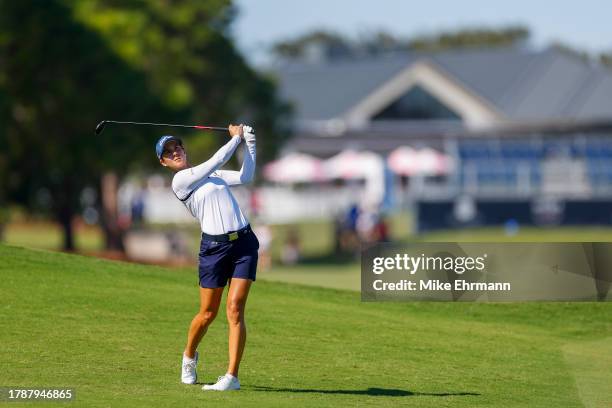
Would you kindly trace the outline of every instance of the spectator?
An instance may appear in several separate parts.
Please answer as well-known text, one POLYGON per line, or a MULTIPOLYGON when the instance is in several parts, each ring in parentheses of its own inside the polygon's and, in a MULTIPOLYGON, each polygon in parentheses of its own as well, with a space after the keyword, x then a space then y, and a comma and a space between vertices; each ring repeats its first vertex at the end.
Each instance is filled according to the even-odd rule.
POLYGON ((143 189, 139 189, 135 194, 131 202, 131 206, 130 211, 132 225, 136 226, 140 226, 144 220, 145 200, 145 193, 143 189))
POLYGON ((299 261, 300 257, 300 243, 298 235, 295 229, 291 228, 288 232, 287 237, 283 246, 281 254, 281 261, 285 264, 291 265, 295 264, 299 261))
POLYGON ((272 230, 266 223, 262 223, 257 225, 254 229, 254 231, 259 241, 259 259, 258 263, 259 267, 263 270, 269 270, 271 266, 271 257, 270 252, 271 246, 273 239, 272 230))
POLYGON ((390 242, 388 223, 387 225, 386 216, 380 215, 374 229, 373 233, 375 242, 390 242))

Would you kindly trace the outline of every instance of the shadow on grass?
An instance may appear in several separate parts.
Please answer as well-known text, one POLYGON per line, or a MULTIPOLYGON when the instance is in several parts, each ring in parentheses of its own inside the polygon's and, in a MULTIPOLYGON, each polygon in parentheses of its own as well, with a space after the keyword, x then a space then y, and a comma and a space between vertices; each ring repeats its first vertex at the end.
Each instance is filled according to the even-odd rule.
POLYGON ((263 386, 258 386, 256 385, 251 388, 256 391, 279 392, 308 393, 334 394, 355 395, 380 396, 390 396, 394 397, 411 396, 435 396, 439 397, 456 396, 479 396, 482 394, 470 392, 442 393, 433 393, 415 392, 407 390, 376 388, 368 388, 364 390, 329 390, 309 389, 287 388, 278 388, 263 386))

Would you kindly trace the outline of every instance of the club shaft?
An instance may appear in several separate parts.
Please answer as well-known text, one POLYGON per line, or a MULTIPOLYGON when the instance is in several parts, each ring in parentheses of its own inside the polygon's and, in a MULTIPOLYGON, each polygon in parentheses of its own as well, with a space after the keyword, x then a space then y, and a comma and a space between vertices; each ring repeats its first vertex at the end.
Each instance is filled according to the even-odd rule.
POLYGON ((222 127, 218 127, 198 125, 190 125, 172 124, 158 123, 144 122, 140 122, 120 121, 106 120, 105 123, 125 124, 134 125, 145 125, 154 126, 171 127, 190 128, 194 129, 215 131, 222 132, 227 132, 229 128, 222 127))

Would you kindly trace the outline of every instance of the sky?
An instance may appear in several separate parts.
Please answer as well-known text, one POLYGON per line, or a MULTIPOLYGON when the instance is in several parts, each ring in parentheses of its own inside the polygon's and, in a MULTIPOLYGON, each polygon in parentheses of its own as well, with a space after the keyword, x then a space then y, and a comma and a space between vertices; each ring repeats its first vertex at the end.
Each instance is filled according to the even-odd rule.
POLYGON ((533 47, 542 47, 553 41, 558 41, 595 53, 612 50, 612 1, 596 0, 515 0, 511 1, 479 0, 446 1, 438 0, 413 1, 390 0, 235 0, 240 13, 234 24, 232 33, 243 53, 253 63, 265 63, 268 57, 266 50, 276 41, 293 37, 317 28, 327 28, 355 38, 361 33, 382 29, 402 37, 424 34, 434 34, 438 32, 476 26, 498 27, 504 25, 522 24, 531 29, 533 47))

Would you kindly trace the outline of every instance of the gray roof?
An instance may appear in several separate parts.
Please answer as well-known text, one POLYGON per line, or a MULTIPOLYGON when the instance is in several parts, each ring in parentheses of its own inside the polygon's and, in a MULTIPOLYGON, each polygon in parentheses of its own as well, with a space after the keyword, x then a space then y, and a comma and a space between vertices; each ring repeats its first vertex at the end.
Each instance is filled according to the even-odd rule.
POLYGON ((277 69, 282 95, 294 105, 297 120, 320 120, 336 118, 346 112, 388 80, 417 61, 429 61, 453 79, 488 102, 509 119, 518 121, 527 120, 612 120, 612 72, 604 67, 591 64, 553 49, 536 52, 517 48, 498 49, 460 50, 437 53, 400 53, 374 58, 310 64, 288 64, 277 69))
POLYGON ((408 66, 410 60, 405 57, 395 57, 372 60, 346 61, 329 64, 314 65, 308 64, 295 64, 287 65, 277 72, 280 82, 282 96, 294 105, 297 119, 306 120, 329 119, 339 116, 350 108, 387 80, 408 66))

